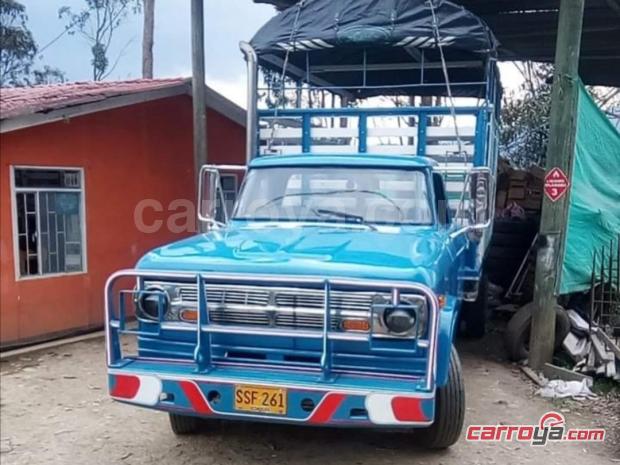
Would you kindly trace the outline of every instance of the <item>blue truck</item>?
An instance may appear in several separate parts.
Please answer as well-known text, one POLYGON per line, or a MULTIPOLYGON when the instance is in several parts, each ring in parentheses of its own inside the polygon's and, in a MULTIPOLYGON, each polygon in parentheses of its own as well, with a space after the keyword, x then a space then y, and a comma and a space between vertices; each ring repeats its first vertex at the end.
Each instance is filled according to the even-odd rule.
POLYGON ((340 3, 317 0, 297 4, 272 19, 250 42, 240 44, 248 65, 248 166, 204 166, 200 174, 198 217, 208 231, 156 249, 143 256, 134 269, 118 271, 109 278, 105 291, 108 374, 110 394, 117 401, 168 412, 173 432, 188 434, 219 419, 278 422, 302 425, 416 429, 411 438, 428 447, 445 448, 457 441, 464 422, 465 402, 461 365, 453 342, 461 325, 472 335, 483 334, 486 305, 484 259, 492 226, 497 148, 497 116, 501 90, 494 55, 495 41, 483 22, 450 2, 355 1, 361 9, 339 10, 337 28, 328 13, 340 3), (234 206, 222 187, 223 174, 244 179, 234 206), (135 336, 138 348, 132 352, 122 345, 121 338, 135 336), (448 105, 423 105, 433 93, 448 105), (470 104, 458 105, 464 96, 470 104))

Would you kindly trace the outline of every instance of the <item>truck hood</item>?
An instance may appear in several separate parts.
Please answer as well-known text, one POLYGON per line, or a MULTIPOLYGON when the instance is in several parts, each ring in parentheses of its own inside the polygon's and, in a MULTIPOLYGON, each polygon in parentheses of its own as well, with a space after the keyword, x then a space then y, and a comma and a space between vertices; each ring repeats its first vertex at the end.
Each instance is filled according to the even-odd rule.
POLYGON ((448 259, 445 234, 432 227, 380 227, 376 230, 354 226, 268 224, 231 224, 225 229, 202 234, 153 250, 142 258, 137 265, 139 269, 178 271, 292 275, 304 275, 413 281, 435 288, 438 282, 438 272, 443 269, 441 262, 448 259))

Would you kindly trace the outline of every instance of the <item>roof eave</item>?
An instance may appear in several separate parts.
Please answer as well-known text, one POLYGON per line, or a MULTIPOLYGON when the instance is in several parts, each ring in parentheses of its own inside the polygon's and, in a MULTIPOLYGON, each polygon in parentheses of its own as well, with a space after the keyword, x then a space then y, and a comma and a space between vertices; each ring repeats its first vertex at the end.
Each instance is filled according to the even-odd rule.
MULTIPOLYGON (((80 104, 43 112, 38 112, 10 117, 0 120, 0 133, 4 133, 64 120, 99 112, 181 95, 192 95, 191 80, 182 83, 159 89, 138 92, 106 98, 99 101, 80 104)), ((241 126, 246 127, 246 114, 245 110, 207 86, 207 104, 209 108, 221 114, 241 126)))

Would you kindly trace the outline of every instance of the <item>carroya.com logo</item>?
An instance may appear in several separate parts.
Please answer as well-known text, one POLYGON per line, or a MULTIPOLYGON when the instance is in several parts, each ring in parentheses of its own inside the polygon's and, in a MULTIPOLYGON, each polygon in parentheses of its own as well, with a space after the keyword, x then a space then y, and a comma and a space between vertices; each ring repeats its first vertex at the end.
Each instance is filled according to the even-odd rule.
POLYGON ((538 425, 470 425, 467 430, 466 440, 474 442, 492 442, 509 441, 527 442, 534 446, 544 446, 551 442, 604 442, 606 430, 602 429, 587 429, 567 428, 563 414, 555 412, 548 412, 541 417, 538 425))

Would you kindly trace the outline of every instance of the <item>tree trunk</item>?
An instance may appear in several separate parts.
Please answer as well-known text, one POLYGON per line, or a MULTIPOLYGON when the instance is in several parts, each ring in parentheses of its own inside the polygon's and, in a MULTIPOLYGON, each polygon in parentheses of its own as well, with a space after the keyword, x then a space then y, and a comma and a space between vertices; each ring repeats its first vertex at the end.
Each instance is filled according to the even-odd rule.
POLYGON ((146 79, 153 79, 153 55, 154 33, 154 20, 155 0, 144 0, 144 20, 143 43, 142 77, 146 79))

